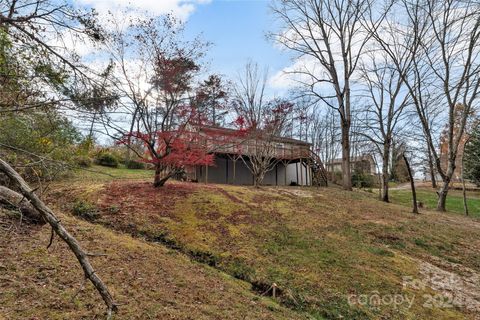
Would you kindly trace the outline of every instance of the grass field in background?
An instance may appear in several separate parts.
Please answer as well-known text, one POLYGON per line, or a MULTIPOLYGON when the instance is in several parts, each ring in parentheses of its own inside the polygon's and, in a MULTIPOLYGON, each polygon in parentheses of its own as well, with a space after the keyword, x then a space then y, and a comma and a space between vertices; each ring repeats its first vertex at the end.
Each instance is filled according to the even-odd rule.
MULTIPOLYGON (((450 190, 447 199, 447 211, 459 214, 464 214, 464 208, 462 192, 458 190, 450 190)), ((437 203, 437 195, 434 189, 419 188, 417 191, 417 201, 423 202, 427 209, 435 210, 437 203)), ((412 206, 412 197, 411 190, 406 189, 404 190, 390 190, 390 200, 392 203, 396 203, 407 206, 412 206)), ((480 218, 480 191, 467 191, 467 202, 470 216, 480 218)))
POLYGON ((76 169, 73 175, 66 179, 68 180, 77 182, 82 181, 88 182, 91 181, 103 181, 136 179, 151 179, 153 183, 154 174, 154 170, 136 169, 127 169, 124 165, 120 165, 116 168, 107 167, 95 165, 94 166, 87 168, 76 169))

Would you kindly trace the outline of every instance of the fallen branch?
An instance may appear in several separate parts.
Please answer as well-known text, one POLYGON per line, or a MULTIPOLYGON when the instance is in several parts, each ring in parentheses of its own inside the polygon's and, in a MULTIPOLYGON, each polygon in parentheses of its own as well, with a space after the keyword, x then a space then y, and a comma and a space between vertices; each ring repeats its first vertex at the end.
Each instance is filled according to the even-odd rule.
POLYGON ((20 192, 42 216, 47 221, 58 236, 66 242, 75 255, 81 266, 86 276, 92 283, 103 299, 107 307, 107 311, 108 319, 117 309, 117 303, 116 305, 107 287, 103 282, 96 274, 88 259, 87 253, 83 250, 77 240, 71 235, 67 231, 60 222, 51 209, 48 208, 38 197, 19 174, 7 163, 0 158, 0 171, 7 175, 18 188, 20 192))
POLYGON ((11 206, 17 208, 28 221, 33 223, 42 225, 46 223, 43 217, 24 196, 4 186, 0 186, 0 205, 7 206, 11 206))

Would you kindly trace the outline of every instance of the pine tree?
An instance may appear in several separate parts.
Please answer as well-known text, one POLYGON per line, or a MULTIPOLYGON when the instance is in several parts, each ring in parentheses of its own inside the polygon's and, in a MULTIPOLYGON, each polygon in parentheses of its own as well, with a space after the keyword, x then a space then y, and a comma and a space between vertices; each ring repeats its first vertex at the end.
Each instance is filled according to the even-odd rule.
POLYGON ((480 128, 478 127, 474 130, 465 147, 464 157, 465 177, 468 179, 472 180, 475 184, 480 186, 480 128))

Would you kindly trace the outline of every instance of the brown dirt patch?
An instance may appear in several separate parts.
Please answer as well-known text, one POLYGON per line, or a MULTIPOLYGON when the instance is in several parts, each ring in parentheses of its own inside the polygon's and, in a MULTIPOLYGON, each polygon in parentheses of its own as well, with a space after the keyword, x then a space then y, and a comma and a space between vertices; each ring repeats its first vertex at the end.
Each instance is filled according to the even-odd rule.
POLYGON ((217 191, 226 197, 233 202, 239 204, 245 204, 245 202, 221 188, 216 188, 217 191))
POLYGON ((305 190, 296 189, 290 188, 292 189, 279 189, 279 193, 281 194, 290 196, 294 198, 298 197, 303 198, 313 198, 314 196, 312 192, 305 190))
POLYGON ((254 195, 253 200, 252 202, 258 206, 256 207, 263 211, 263 209, 264 209, 262 205, 266 204, 267 205, 273 201, 275 201, 275 197, 274 197, 270 195, 262 194, 257 194, 259 195, 254 195))
POLYGON ((244 210, 240 210, 232 213, 232 214, 229 218, 229 223, 230 221, 233 225, 246 224, 251 224, 258 223, 257 219, 254 218, 250 212, 244 210))
POLYGON ((198 185, 190 183, 182 183, 168 184, 161 188, 154 188, 149 182, 114 182, 105 186, 98 200, 98 207, 104 214, 128 216, 131 215, 156 216, 162 216, 171 218, 175 218, 173 211, 177 202, 186 198, 198 189, 198 185))

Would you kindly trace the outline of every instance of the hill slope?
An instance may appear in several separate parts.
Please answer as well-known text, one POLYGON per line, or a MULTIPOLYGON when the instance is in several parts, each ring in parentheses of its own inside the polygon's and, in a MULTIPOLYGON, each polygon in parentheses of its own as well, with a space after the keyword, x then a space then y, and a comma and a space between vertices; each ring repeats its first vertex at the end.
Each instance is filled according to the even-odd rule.
MULTIPOLYGON (((111 289, 116 301, 120 303, 119 311, 115 319, 289 319, 306 319, 300 315, 287 309, 268 299, 260 297, 251 292, 248 285, 212 268, 193 262, 185 256, 160 245, 153 244, 108 230, 101 226, 95 225, 61 214, 61 219, 66 226, 89 252, 105 254, 107 255, 91 258, 99 275, 111 289)), ((84 283, 81 269, 66 245, 57 238, 50 250, 46 249, 50 235, 49 227, 11 226, 13 222, 6 212, 0 211, 0 319, 103 319, 104 304, 90 283, 84 283)))
MULTIPOLYGON (((94 264, 100 266, 100 273, 111 286, 117 299, 128 304, 121 307, 121 319, 157 317, 253 319, 283 318, 346 319, 474 319, 480 312, 480 221, 452 214, 441 214, 426 211, 418 216, 412 215, 406 207, 381 203, 362 193, 348 192, 330 188, 264 188, 257 190, 249 187, 172 183, 156 190, 144 179, 126 180, 92 176, 56 185, 49 199, 59 210, 96 218, 93 225, 70 216, 64 218, 88 248, 105 249, 109 256, 95 259, 94 264), (278 286, 273 297, 271 287, 274 283, 278 286), (228 274, 241 280, 233 280, 228 274)), ((49 239, 46 228, 33 238, 36 255, 29 250, 13 252, 11 262, 19 285, 11 291, 11 297, 22 290, 20 284, 39 274, 38 265, 47 264, 45 259, 56 261, 66 255, 60 244, 47 256, 43 248, 49 239), (30 257, 36 257, 27 273, 19 272, 30 257)), ((80 317, 87 304, 101 304, 92 291, 78 295, 75 308, 68 300, 81 283, 81 271, 70 268, 67 282, 62 284, 70 294, 62 294, 62 290, 51 291, 51 299, 62 306, 57 314, 67 310, 75 317, 80 317)), ((76 264, 70 255, 68 260, 62 260, 50 277, 76 264)), ((0 302, 7 302, 7 312, 17 314, 11 300, 4 300, 0 302)), ((37 310, 47 311, 45 306, 37 310)), ((29 284, 38 290, 38 285, 29 284)))

